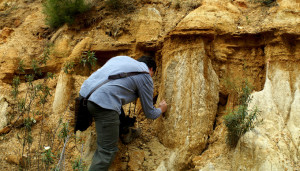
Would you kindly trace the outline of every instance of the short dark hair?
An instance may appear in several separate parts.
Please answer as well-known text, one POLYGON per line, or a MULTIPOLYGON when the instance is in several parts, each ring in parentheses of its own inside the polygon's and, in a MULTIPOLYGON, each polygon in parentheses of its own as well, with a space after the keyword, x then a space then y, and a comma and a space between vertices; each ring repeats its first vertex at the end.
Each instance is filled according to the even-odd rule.
POLYGON ((142 56, 136 61, 143 62, 147 65, 149 69, 152 68, 153 68, 153 72, 157 71, 156 70, 156 63, 154 59, 152 57, 148 56, 142 56))

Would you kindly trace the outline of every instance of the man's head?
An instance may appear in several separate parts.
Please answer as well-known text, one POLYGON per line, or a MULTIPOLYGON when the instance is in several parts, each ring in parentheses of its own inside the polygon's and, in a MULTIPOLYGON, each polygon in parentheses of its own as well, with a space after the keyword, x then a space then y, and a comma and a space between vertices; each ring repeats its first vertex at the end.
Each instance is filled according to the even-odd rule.
POLYGON ((148 66, 150 75, 153 76, 154 72, 155 74, 156 68, 156 64, 153 58, 152 58, 148 56, 143 56, 138 59, 139 62, 143 62, 148 66))

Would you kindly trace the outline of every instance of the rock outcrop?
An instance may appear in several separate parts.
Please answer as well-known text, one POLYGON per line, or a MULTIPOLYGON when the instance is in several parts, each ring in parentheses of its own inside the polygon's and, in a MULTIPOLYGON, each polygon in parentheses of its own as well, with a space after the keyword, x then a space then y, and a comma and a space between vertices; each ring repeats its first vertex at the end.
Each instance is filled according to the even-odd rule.
POLYGON ((251 105, 258 107, 261 111, 261 116, 263 120, 262 124, 258 125, 254 130, 246 134, 241 140, 233 155, 233 163, 232 168, 236 170, 244 168, 258 170, 290 170, 299 169, 299 135, 300 127, 297 120, 299 120, 300 108, 299 104, 300 97, 299 95, 300 65, 299 61, 295 63, 290 61, 284 62, 275 61, 270 63, 268 70, 266 82, 263 90, 259 92, 253 93, 253 99, 251 105), (242 165, 239 163, 245 163, 242 165))
MULTIPOLYGON (((48 82, 53 96, 49 97, 49 103, 44 107, 50 117, 40 119, 39 125, 45 124, 45 137, 56 133, 60 126, 59 119, 72 124, 74 105, 72 100, 78 93, 81 85, 91 72, 102 66, 109 58, 118 55, 126 55, 136 58, 143 54, 155 55, 158 65, 157 73, 153 78, 155 85, 155 95, 158 95, 158 102, 164 98, 168 104, 168 111, 157 120, 151 121, 144 118, 140 105, 135 106, 139 112, 138 123, 143 129, 143 136, 129 145, 120 144, 120 150, 111 170, 186 170, 190 169, 209 170, 299 170, 300 151, 300 105, 300 20, 299 13, 300 5, 298 0, 269 0, 263 3, 244 0, 201 0, 195 6, 194 1, 165 1, 149 0, 139 1, 135 11, 117 15, 106 8, 103 2, 93 2, 98 5, 90 11, 90 17, 93 22, 77 26, 65 25, 55 31, 51 30, 45 25, 41 2, 33 2, 34 9, 16 23, 14 27, 10 24, 0 30, 0 83, 1 88, 0 95, 0 130, 8 125, 9 106, 17 104, 3 91, 10 90, 13 75, 21 75, 21 97, 26 95, 24 75, 32 73, 31 60, 42 56, 47 43, 52 43, 49 63, 42 68, 43 73, 54 72, 58 77, 48 82), (236 148, 232 149, 226 145, 226 128, 222 122, 227 108, 235 106, 234 98, 226 84, 227 79, 238 80, 247 79, 254 87, 250 108, 259 108, 263 122, 240 138, 236 148), (81 66, 79 61, 82 53, 87 51, 94 51, 98 61, 94 70, 89 70, 81 66), (70 62, 76 62, 71 74, 64 72, 64 67, 70 62), (25 73, 21 73, 17 70, 20 60, 24 61, 25 73)), ((16 168, 21 156, 9 147, 19 139, 18 127, 0 141, 0 151, 7 159, 0 162, 0 166, 16 168)), ((77 132, 76 136, 81 138, 84 149, 82 154, 86 163, 90 164, 96 145, 94 125, 85 132, 77 132)), ((70 140, 67 150, 67 168, 71 168, 71 161, 81 153, 78 149, 76 141, 70 140)), ((57 150, 61 140, 53 138, 52 145, 58 143, 57 150)), ((0 1, 0 11, 8 8, 0 1)), ((41 82, 44 76, 35 78, 34 82, 41 82)), ((37 152, 39 148, 35 140, 33 149, 37 152)), ((38 129, 33 129, 33 135, 39 136, 38 129)), ((15 148, 22 148, 22 144, 18 142, 15 148)), ((88 21, 83 15, 83 23, 88 21)), ((125 107, 130 110, 130 106, 125 107)))
POLYGON ((192 153, 196 154, 202 151, 206 146, 209 134, 212 130, 217 110, 217 106, 219 99, 219 82, 218 77, 212 66, 211 61, 206 54, 204 40, 200 37, 187 38, 174 36, 165 41, 162 53, 162 68, 161 85, 159 95, 159 99, 165 99, 169 105, 168 110, 164 117, 160 118, 157 122, 158 128, 156 129, 160 131, 159 138, 164 145, 176 150, 175 158, 174 165, 183 166, 183 162, 187 162, 192 153))
POLYGON ((5 127, 8 123, 7 114, 8 103, 4 100, 6 99, 2 97, 4 96, 1 97, 0 95, 0 110, 1 108, 0 113, 0 119, 1 117, 0 122, 0 130, 5 127))

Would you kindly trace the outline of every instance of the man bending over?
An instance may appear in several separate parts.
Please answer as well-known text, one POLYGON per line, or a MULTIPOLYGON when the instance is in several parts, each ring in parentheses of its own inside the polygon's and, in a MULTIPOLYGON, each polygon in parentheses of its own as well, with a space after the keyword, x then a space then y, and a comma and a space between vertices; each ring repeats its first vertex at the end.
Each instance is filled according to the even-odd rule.
POLYGON ((94 88, 103 83, 105 83, 93 92, 89 98, 87 103, 88 109, 94 118, 96 126, 97 138, 97 150, 95 151, 92 163, 89 169, 91 171, 107 171, 113 160, 118 149, 119 127, 120 122, 119 119, 119 114, 121 114, 121 106, 136 100, 139 96, 143 110, 147 118, 154 119, 158 118, 163 113, 167 110, 167 104, 164 100, 160 102, 159 107, 155 108, 153 105, 153 84, 152 77, 156 69, 156 63, 151 57, 143 56, 137 60, 127 56, 118 56, 112 58, 103 66, 91 75, 83 84, 80 91, 81 96, 86 97, 94 88), (132 74, 125 74, 127 73, 134 73, 132 74))

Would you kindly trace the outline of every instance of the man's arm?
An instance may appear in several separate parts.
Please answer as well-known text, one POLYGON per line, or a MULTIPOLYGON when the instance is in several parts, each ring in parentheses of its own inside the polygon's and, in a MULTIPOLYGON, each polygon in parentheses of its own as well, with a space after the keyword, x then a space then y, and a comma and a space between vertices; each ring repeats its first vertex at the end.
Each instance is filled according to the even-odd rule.
POLYGON ((158 118, 162 113, 166 111, 166 104, 165 102, 161 104, 159 108, 155 108, 153 105, 153 83, 151 78, 150 75, 146 74, 137 81, 138 94, 140 98, 143 110, 147 118, 154 119, 158 118))

